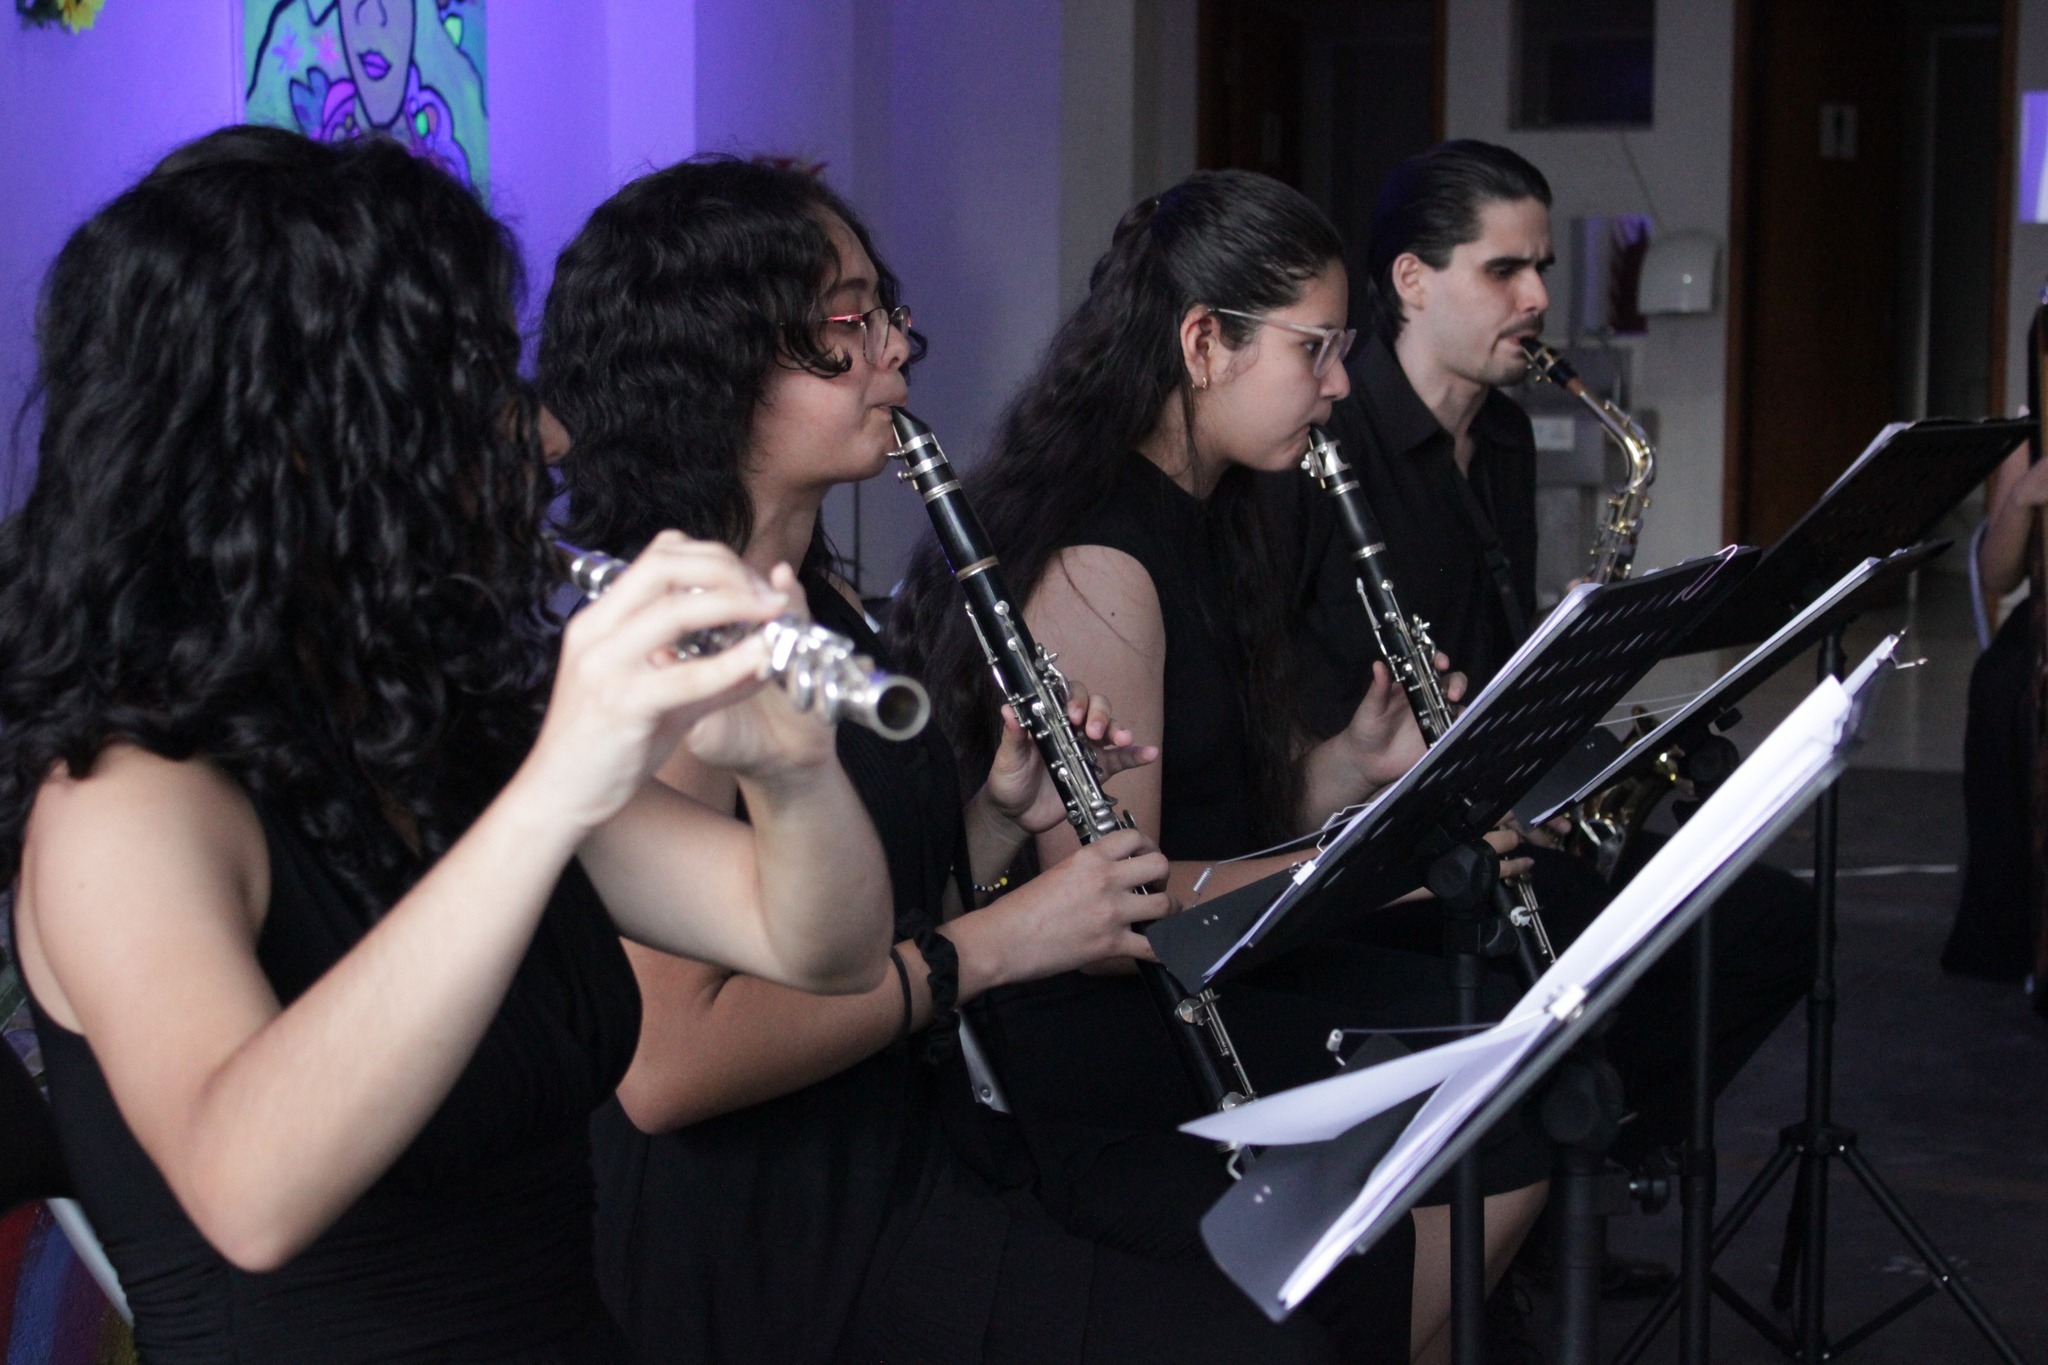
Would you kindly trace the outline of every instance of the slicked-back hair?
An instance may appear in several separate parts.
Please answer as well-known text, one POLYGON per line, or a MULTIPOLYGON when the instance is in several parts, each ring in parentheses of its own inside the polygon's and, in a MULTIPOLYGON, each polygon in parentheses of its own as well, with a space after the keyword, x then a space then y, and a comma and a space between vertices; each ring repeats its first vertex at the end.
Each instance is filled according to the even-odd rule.
MULTIPOLYGON (((576 543, 631 556, 666 527, 743 549, 754 525, 742 467, 755 415, 777 365, 829 377, 846 372, 852 358, 825 338, 821 302, 836 282, 839 260, 829 232, 833 216, 845 224, 876 264, 879 301, 892 309, 901 301, 898 281, 882 262, 860 217, 817 176, 782 162, 706 154, 643 176, 604 202, 559 256, 544 312, 537 373, 541 398, 569 431, 572 445, 558 465, 569 496, 568 534, 576 543)), ((913 334, 913 361, 924 348, 913 334)), ((820 535, 811 554, 825 555, 820 535)))
MULTIPOLYGON (((1128 211, 1092 272, 1088 295, 1058 330, 1044 359, 1004 415, 991 453, 964 481, 1015 592, 1027 600, 1081 519, 1117 496, 1121 468, 1176 403, 1193 431, 1193 397, 1179 338, 1180 321, 1194 304, 1256 315, 1288 306, 1342 256, 1342 239, 1325 215, 1300 193, 1266 176, 1244 171, 1200 172, 1128 211)), ((1287 644, 1275 605, 1282 601, 1250 472, 1232 466, 1207 502, 1214 546, 1195 551, 1221 554, 1228 599, 1205 605, 1242 659, 1257 808, 1274 831, 1291 821, 1299 789, 1287 644)), ((1000 738, 999 700, 939 548, 928 537, 919 547, 893 610, 891 633, 901 663, 928 681, 937 716, 955 745, 969 789, 980 784, 1000 738)), ((1256 322, 1220 313, 1215 321, 1233 347, 1247 343, 1256 322)))
POLYGON ((25 504, 0 527, 0 884, 18 871, 25 817, 40 784, 57 764, 82 777, 109 743, 125 741, 174 760, 205 756, 310 842, 373 914, 467 826, 529 747, 545 697, 552 627, 541 603, 558 572, 540 532, 547 494, 529 395, 518 380, 517 253, 503 228, 453 179, 386 140, 327 146, 280 130, 237 126, 188 143, 74 232, 46 276, 38 307, 39 472, 25 504))
POLYGON ((1411 252, 1435 270, 1447 267, 1455 247, 1480 238, 1482 210, 1490 203, 1535 199, 1547 207, 1553 202, 1550 186, 1538 168, 1510 149, 1476 140, 1445 141, 1403 162, 1388 176, 1377 198, 1364 264, 1373 327, 1391 345, 1404 325, 1402 306, 1391 280, 1392 265, 1399 256, 1411 252))

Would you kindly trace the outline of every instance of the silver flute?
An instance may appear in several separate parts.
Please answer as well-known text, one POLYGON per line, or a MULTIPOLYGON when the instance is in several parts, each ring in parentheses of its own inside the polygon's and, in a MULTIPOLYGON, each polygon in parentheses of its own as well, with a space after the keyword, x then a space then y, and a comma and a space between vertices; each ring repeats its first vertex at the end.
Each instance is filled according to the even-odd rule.
MULTIPOLYGON (((673 646, 679 658, 699 658, 719 653, 758 631, 769 647, 768 674, 802 711, 814 712, 829 724, 848 719, 889 740, 906 740, 922 732, 930 716, 930 696, 917 680, 881 671, 846 637, 791 613, 765 622, 735 622, 689 632, 673 646)), ((558 541, 553 544, 564 559, 571 582, 588 601, 599 599, 629 566, 622 560, 558 541)))

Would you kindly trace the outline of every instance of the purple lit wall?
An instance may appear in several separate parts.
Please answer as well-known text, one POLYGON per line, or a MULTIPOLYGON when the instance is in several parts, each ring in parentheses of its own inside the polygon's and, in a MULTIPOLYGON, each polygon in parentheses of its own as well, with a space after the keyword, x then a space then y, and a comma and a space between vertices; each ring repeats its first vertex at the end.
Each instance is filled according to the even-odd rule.
MULTIPOLYGON (((10 14, 0 14, 0 126, 9 130, 0 158, 0 197, 9 205, 0 234, 0 410, 9 426, 33 374, 32 316, 36 289, 47 265, 71 230, 174 146, 238 117, 233 4, 111 0, 90 31, 24 30, 10 14)), ((693 7, 685 0, 616 0, 588 7, 505 0, 492 12, 490 34, 493 207, 520 234, 528 262, 530 319, 544 296, 555 253, 599 201, 633 169, 686 156, 694 144, 693 7)), ((33 430, 25 431, 19 469, 11 446, 0 441, 0 507, 11 506, 27 491, 33 430)))
MULTIPOLYGON (((492 207, 520 235, 528 266, 527 325, 537 320, 556 254, 596 204, 632 176, 700 149, 784 153, 826 163, 826 176, 869 220, 933 347, 915 380, 915 402, 963 464, 977 458, 999 412, 1052 331, 1076 264, 1062 256, 1062 236, 1086 238, 1090 258, 1131 193, 1129 105, 1131 0, 589 0, 580 5, 490 0, 489 46, 492 207), (1062 43, 1110 55, 1080 69, 1062 43)), ((0 197, 10 206, 0 236, 0 405, 10 419, 32 374, 31 315, 36 282, 67 233, 169 148, 236 117, 234 0, 110 0, 89 32, 27 31, 0 12, 0 197)), ((828 506, 828 526, 845 550, 862 541, 868 589, 887 588, 924 521, 917 502, 880 483, 864 491, 857 518, 849 495, 828 506)), ((0 445, 0 508, 24 494, 28 480, 0 445)), ((1193 0, 1144 0, 1190 10, 1193 0)))
POLYGON ((24 432, 21 469, 16 467, 8 433, 33 374, 32 323, 35 294, 44 270, 71 230, 171 148, 230 119, 236 104, 232 5, 167 5, 116 1, 104 10, 94 28, 76 36, 59 29, 24 30, 11 13, 0 14, 0 127, 7 131, 0 157, 0 197, 7 205, 0 234, 0 445, 0 507, 11 506, 26 490, 33 432, 24 432))

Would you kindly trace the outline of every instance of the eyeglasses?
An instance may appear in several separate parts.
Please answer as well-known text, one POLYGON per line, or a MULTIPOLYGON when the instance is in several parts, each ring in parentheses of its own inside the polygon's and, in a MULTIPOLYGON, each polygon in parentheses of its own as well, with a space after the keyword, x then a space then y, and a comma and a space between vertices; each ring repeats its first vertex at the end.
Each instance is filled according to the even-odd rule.
POLYGON ((1342 362, 1351 350, 1357 335, 1356 329, 1338 329, 1284 321, 1257 314, 1212 306, 1210 312, 1248 320, 1256 324, 1277 327, 1316 339, 1311 343, 1303 343, 1311 355, 1312 374, 1318 378, 1324 376, 1332 362, 1342 362))
POLYGON ((899 305, 893 308, 879 306, 862 313, 826 316, 819 320, 824 323, 858 326, 862 333, 862 353, 870 365, 880 365, 894 327, 908 336, 912 325, 912 315, 907 305, 899 305))

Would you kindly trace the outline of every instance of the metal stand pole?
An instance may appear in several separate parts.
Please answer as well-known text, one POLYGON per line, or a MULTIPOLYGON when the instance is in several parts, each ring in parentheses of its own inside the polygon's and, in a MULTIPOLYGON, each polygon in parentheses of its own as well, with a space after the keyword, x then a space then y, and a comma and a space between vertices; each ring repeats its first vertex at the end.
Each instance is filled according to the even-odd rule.
POLYGON ((1557 1365, 1596 1365, 1599 1358, 1599 1290, 1606 1252, 1606 1212, 1598 1199, 1606 1165, 1604 1154, 1578 1146, 1564 1146, 1558 1154, 1559 1171, 1555 1182, 1557 1227, 1554 1256, 1557 1303, 1557 1365))
POLYGON ((1632 1202, 1627 1174, 1609 1166, 1607 1157, 1625 1116, 1621 1084, 1597 1037, 1588 1039, 1557 1067, 1541 1107, 1544 1130, 1558 1147, 1558 1160, 1552 1184, 1553 1251, 1556 1316, 1556 1365, 1598 1365, 1600 1285, 1606 1259, 1608 1217, 1627 1212, 1632 1202))
MULTIPOLYGON (((1450 1222, 1452 1360, 1455 1365, 1483 1365, 1486 1284, 1484 1205, 1477 1151, 1466 1154, 1454 1167, 1450 1222)), ((1480 986, 1483 963, 1480 953, 1483 928, 1475 906, 1447 907, 1445 937, 1459 1024, 1477 1025, 1480 1015, 1480 986)))
MULTIPOLYGON (((1798 1359, 1816 1365, 1829 1355, 1825 1332, 1826 1230, 1828 1211, 1828 1172, 1826 1144, 1817 1140, 1831 1124, 1833 1036, 1837 1010, 1835 971, 1839 804, 1838 786, 1832 783, 1819 795, 1815 812, 1816 973, 1808 998, 1806 1108, 1792 1211, 1788 1217, 1778 1279, 1771 1298, 1781 1311, 1793 1297, 1794 1277, 1798 1281, 1794 1322, 1798 1359)), ((1840 630, 1830 633, 1820 646, 1818 674, 1821 679, 1841 676, 1843 659, 1840 630)))
POLYGON ((1711 1070, 1712 1026, 1712 910, 1708 910, 1694 931, 1693 1026, 1693 1054, 1691 1059, 1692 1127, 1682 1160, 1681 1177, 1682 1232, 1679 1312, 1680 1365, 1707 1365, 1710 1353, 1710 1280, 1712 1268, 1712 1233, 1717 1174, 1714 1141, 1714 1101, 1711 1070))

